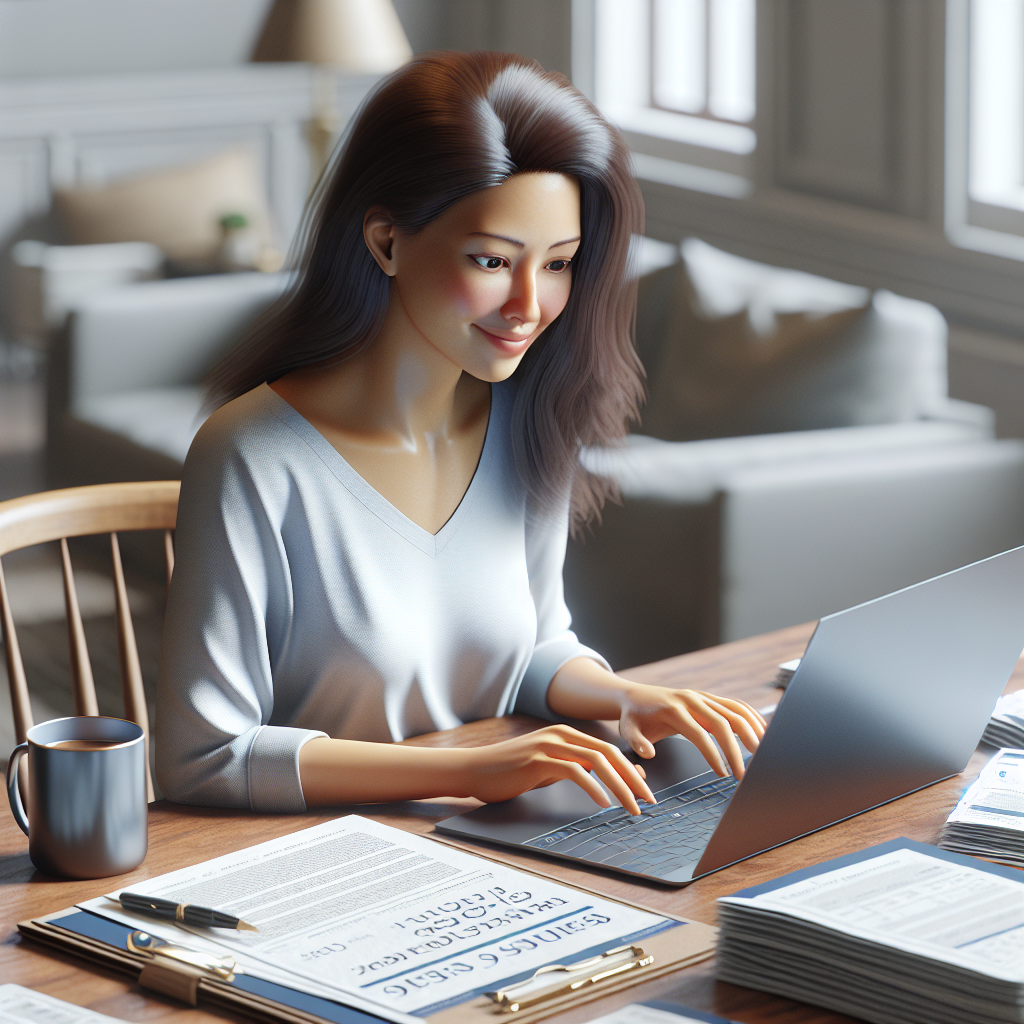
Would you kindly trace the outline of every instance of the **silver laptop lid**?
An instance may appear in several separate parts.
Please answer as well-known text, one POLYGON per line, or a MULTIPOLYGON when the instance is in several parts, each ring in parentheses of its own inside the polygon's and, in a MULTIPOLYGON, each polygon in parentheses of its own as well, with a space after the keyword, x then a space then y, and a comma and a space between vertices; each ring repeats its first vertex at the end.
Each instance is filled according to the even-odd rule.
POLYGON ((897 592, 821 619, 760 747, 693 874, 717 869, 963 771, 977 743, 1024 646, 1024 547, 1019 547, 897 592))

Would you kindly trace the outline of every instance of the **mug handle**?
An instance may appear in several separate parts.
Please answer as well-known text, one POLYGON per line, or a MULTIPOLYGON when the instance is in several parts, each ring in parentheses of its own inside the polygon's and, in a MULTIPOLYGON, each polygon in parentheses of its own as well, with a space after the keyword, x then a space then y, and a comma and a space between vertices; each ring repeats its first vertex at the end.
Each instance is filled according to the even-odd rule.
POLYGON ((14 818, 24 833, 29 835, 29 825, 24 809, 18 784, 18 769, 21 758, 28 753, 29 748, 27 742, 18 745, 11 754, 7 766, 6 781, 10 805, 14 818))

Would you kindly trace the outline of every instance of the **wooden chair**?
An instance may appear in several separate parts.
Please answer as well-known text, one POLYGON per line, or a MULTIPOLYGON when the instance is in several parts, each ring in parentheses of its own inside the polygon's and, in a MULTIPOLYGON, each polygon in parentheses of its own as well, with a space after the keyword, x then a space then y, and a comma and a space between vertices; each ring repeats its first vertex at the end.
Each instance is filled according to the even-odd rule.
MULTIPOLYGON (((103 533, 110 533, 120 669, 126 717, 141 726, 146 736, 146 767, 148 800, 154 799, 149 762, 149 723, 136 640, 129 607, 117 532, 153 529, 163 530, 168 585, 173 571, 174 557, 172 531, 175 527, 180 484, 177 480, 104 484, 50 491, 0 502, 0 555, 41 543, 60 540, 73 692, 78 716, 98 715, 96 694, 66 538, 103 533)), ((17 742, 24 742, 27 731, 33 724, 26 679, 0 561, 0 614, 17 742)))

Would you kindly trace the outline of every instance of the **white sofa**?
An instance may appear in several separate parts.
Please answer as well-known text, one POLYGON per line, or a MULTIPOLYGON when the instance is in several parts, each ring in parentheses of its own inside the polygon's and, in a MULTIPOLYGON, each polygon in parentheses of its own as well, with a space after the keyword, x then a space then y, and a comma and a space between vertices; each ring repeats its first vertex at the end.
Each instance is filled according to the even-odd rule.
POLYGON ((1024 542, 1024 442, 993 440, 980 425, 961 422, 923 422, 675 443, 635 436, 623 451, 587 453, 589 465, 620 482, 623 503, 606 505, 601 525, 591 534, 570 543, 566 566, 566 594, 577 632, 621 668, 820 617, 1024 542))
POLYGON ((173 478, 179 475, 188 447, 201 422, 202 379, 233 342, 287 286, 287 274, 238 273, 151 281, 103 290, 76 303, 53 348, 48 379, 48 475, 51 486, 67 486, 106 481, 173 478))
MULTIPOLYGON (((584 451, 584 465, 618 484, 623 502, 606 506, 601 524, 568 545, 565 594, 580 638, 603 652, 618 669, 817 618, 1024 542, 1024 442, 994 439, 991 411, 947 398, 945 321, 934 307, 884 293, 864 294, 850 303, 870 303, 845 335, 851 344, 814 369, 801 364, 776 380, 776 402, 738 410, 737 419, 777 432, 678 441, 633 434, 622 449, 584 451), (785 428, 828 416, 851 425, 804 430, 785 428)), ((689 242, 697 264, 690 278, 699 285, 709 269, 735 278, 711 296, 725 316, 736 316, 743 301, 776 306, 820 292, 831 302, 838 285, 746 262, 689 242)), ((665 390, 664 328, 679 313, 673 267, 679 247, 647 245, 638 319, 638 347, 651 376, 652 405, 665 390)))
MULTIPOLYGON (((1024 541, 1024 443, 994 440, 989 412, 932 394, 925 417, 841 428, 674 442, 636 435, 621 450, 584 452, 585 464, 619 482, 624 502, 607 505, 601 527, 568 547, 565 590, 578 633, 621 668, 820 616, 1024 541)), ((285 275, 235 274, 140 283, 101 292, 77 304, 54 350, 50 376, 49 464, 53 486, 176 476, 199 421, 202 377, 239 332, 286 287, 285 275)), ((662 314, 649 300, 640 313, 642 335, 662 314)), ((899 318, 880 316, 872 330, 902 332, 899 318)), ((929 314, 922 321, 944 331, 944 323, 929 314)))

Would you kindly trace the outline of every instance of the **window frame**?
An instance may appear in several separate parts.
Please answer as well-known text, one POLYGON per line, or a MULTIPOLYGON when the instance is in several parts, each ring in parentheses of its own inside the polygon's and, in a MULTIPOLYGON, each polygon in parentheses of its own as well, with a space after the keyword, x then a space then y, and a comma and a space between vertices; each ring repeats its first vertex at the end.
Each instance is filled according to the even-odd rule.
POLYGON ((971 0, 946 0, 945 124, 946 136, 944 176, 945 180, 945 230, 950 242, 958 247, 1021 261, 1024 257, 1024 209, 980 201, 970 196, 971 119, 971 0))
POLYGON ((735 198, 745 197, 752 191, 757 138, 754 123, 744 124, 710 116, 672 111, 653 106, 601 104, 600 97, 598 59, 599 0, 572 0, 572 62, 574 83, 619 127, 633 154, 635 170, 639 178, 735 198))

